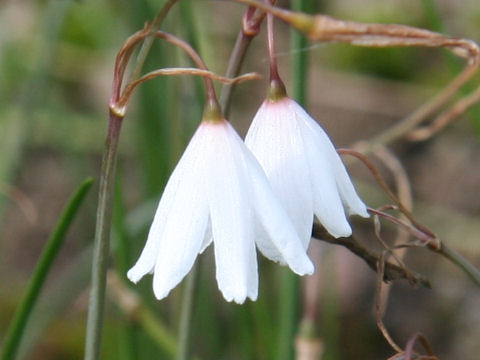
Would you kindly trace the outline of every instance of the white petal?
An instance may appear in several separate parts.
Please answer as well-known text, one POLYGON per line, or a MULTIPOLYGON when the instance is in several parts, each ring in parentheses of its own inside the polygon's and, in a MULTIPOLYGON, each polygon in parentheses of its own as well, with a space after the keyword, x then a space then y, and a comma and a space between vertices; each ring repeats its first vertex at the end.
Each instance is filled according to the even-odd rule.
POLYGON ((239 150, 238 143, 242 141, 227 122, 220 124, 212 124, 216 132, 211 134, 211 145, 209 161, 210 169, 206 179, 208 198, 209 202, 216 264, 216 275, 219 288, 227 301, 234 301, 238 303, 243 303, 247 297, 256 300, 258 293, 258 279, 256 254, 254 240, 254 225, 253 216, 248 189, 248 180, 244 166, 239 160, 239 150))
MULTIPOLYGON (((305 145, 306 154, 309 164, 310 174, 310 178, 312 185, 314 213, 327 231, 335 237, 345 237, 351 235, 351 228, 347 221, 332 169, 328 160, 328 156, 318 143, 318 139, 309 127, 305 125, 301 128, 305 145)), ((300 118, 299 124, 305 124, 300 118)))
POLYGON ((177 285, 191 268, 204 238, 208 219, 208 207, 202 185, 204 164, 202 160, 205 145, 201 141, 201 129, 199 129, 190 143, 168 182, 153 221, 145 248, 136 264, 127 274, 130 279, 135 282, 154 268, 154 275, 153 286, 156 297, 160 299, 168 295, 171 289, 177 285))
POLYGON ((336 181, 337 185, 339 191, 343 202, 348 214, 351 215, 355 214, 367 218, 371 215, 367 212, 367 207, 357 194, 343 163, 339 157, 338 153, 334 150, 331 154, 331 162, 335 176, 336 181))
POLYGON ((213 241, 212 228, 211 222, 210 219, 208 221, 204 239, 200 249, 199 254, 202 254, 208 247, 213 241))
POLYGON ((369 217, 366 206, 365 205, 356 192, 344 165, 333 144, 329 137, 321 127, 302 107, 292 100, 290 107, 296 111, 299 117, 301 117, 312 131, 317 134, 318 139, 318 143, 323 150, 328 156, 333 171, 340 196, 348 214, 356 214, 365 217, 369 217))
POLYGON ((244 156, 246 163, 249 168, 250 180, 252 191, 252 198, 256 213, 263 228, 269 237, 269 243, 259 243, 267 239, 256 238, 257 246, 269 249, 268 248, 274 247, 282 256, 284 260, 294 272, 300 275, 312 274, 314 269, 312 263, 308 257, 300 239, 290 219, 272 190, 266 176, 254 156, 245 149, 244 156))
MULTIPOLYGON (((264 170, 276 196, 278 197, 292 222, 306 250, 310 241, 313 221, 313 207, 311 195, 311 186, 308 176, 308 169, 304 151, 304 146, 299 127, 295 115, 283 101, 273 103, 265 101, 257 113, 247 134, 245 143, 255 156, 264 170)), ((257 244, 261 250, 263 244, 257 244)), ((264 254, 271 258, 271 254, 264 254)))

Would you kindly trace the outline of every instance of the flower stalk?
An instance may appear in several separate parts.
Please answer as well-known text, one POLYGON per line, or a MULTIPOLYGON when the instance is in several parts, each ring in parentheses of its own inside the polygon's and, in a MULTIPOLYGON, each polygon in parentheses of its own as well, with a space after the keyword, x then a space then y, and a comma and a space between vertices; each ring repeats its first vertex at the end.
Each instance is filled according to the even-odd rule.
MULTIPOLYGON (((249 7, 246 11, 243 17, 242 28, 237 36, 237 38, 229 60, 225 77, 230 78, 235 77, 239 75, 243 63, 247 52, 254 37, 258 35, 262 23, 265 17, 265 12, 259 10, 254 7, 249 7)), ((228 118, 230 107, 230 102, 234 87, 234 84, 223 84, 219 102, 226 118, 228 118)))
POLYGON ((97 218, 94 243, 94 250, 92 264, 92 273, 91 288, 87 324, 85 350, 85 360, 94 360, 100 358, 101 339, 103 323, 105 299, 106 277, 108 265, 109 253, 109 244, 111 223, 113 208, 115 172, 119 138, 123 119, 124 118, 110 110, 108 128, 102 164, 97 214, 97 218))
POLYGON ((186 360, 190 357, 188 353, 192 319, 194 299, 198 277, 198 263, 193 265, 191 272, 187 275, 182 300, 180 319, 180 324, 178 342, 178 350, 176 358, 178 360, 186 360))

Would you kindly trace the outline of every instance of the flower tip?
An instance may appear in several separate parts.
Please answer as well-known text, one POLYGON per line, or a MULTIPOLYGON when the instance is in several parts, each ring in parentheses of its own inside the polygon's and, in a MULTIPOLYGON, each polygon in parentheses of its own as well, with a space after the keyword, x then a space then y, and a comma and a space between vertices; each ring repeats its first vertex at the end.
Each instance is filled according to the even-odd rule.
POLYGON ((223 295, 224 299, 228 302, 233 302, 240 305, 244 303, 246 299, 246 294, 240 295, 242 294, 231 295, 233 294, 227 294, 223 293, 223 295))
POLYGON ((350 205, 350 207, 348 207, 348 215, 356 215, 360 216, 364 218, 369 218, 370 216, 367 206, 357 196, 357 197, 356 201, 352 201, 350 205))
POLYGON ((127 278, 132 282, 136 284, 143 276, 143 274, 140 274, 133 266, 127 273, 127 278))
POLYGON ((370 212, 369 214, 368 209, 366 205, 364 204, 363 208, 362 209, 358 214, 360 216, 364 218, 370 218, 370 212))
POLYGON ((352 230, 350 229, 351 230, 347 231, 334 235, 335 238, 347 238, 351 236, 352 234, 352 230))
POLYGON ((247 298, 248 298, 252 301, 256 301, 258 297, 258 295, 256 294, 251 295, 253 294, 245 295, 244 293, 244 295, 227 298, 224 296, 227 301, 229 302, 233 302, 240 305, 244 304, 247 298))
POLYGON ((157 300, 161 300, 167 297, 170 292, 172 288, 170 287, 163 286, 154 280, 153 285, 153 291, 155 296, 157 300))
POLYGON ((246 300, 248 298, 253 301, 256 301, 258 297, 258 287, 252 287, 248 290, 243 287, 237 286, 236 288, 224 289, 220 289, 224 298, 228 302, 233 302, 237 304, 243 304, 246 300))
POLYGON ((350 227, 347 222, 347 226, 346 226, 341 229, 334 229, 336 230, 331 229, 327 229, 330 234, 335 238, 346 238, 351 236, 352 235, 352 231, 351 227, 350 227))
POLYGON ((312 275, 314 273, 315 269, 315 267, 312 261, 309 258, 309 264, 304 274, 305 275, 312 275))
POLYGON ((315 269, 314 265, 308 256, 306 256, 306 259, 301 266, 296 266, 291 268, 293 272, 300 276, 311 275, 314 273, 315 269))

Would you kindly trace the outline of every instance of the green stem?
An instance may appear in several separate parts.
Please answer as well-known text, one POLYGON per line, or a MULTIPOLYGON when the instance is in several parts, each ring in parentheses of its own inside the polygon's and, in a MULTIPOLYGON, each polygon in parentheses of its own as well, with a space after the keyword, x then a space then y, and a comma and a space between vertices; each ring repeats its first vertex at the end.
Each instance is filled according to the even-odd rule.
POLYGON ((123 119, 111 113, 110 112, 108 129, 102 165, 98 204, 92 268, 92 280, 88 313, 87 324, 85 350, 85 360, 96 360, 100 357, 101 335, 102 329, 105 298, 106 275, 108 263, 110 231, 113 206, 114 181, 115 175, 116 157, 121 126, 123 119))
MULTIPOLYGON (((309 61, 308 52, 304 51, 295 51, 292 55, 291 61, 292 73, 292 95, 302 106, 307 107, 308 76, 308 71, 309 61)), ((298 50, 305 49, 308 45, 308 39, 297 31, 291 31, 291 49, 298 50)), ((312 6, 312 0, 292 0, 292 10, 308 12, 312 6)))
POLYGON ((440 250, 435 250, 439 253, 448 259, 458 267, 469 276, 474 283, 478 286, 480 286, 480 270, 473 265, 461 256, 460 254, 446 246, 446 245, 442 243, 440 250))
POLYGON ((66 234, 78 211, 87 193, 93 182, 91 177, 83 182, 71 198, 61 216, 52 234, 46 244, 39 260, 36 266, 32 277, 28 285, 26 293, 15 313, 5 336, 5 340, 1 357, 2 360, 9 360, 14 359, 28 320, 33 309, 53 263, 58 254, 60 249, 64 242, 66 234))
MULTIPOLYGON (((240 30, 235 44, 230 57, 225 77, 230 78, 238 76, 245 58, 245 56, 253 38, 253 36, 249 36, 244 34, 243 30, 240 30)), ((225 84, 222 88, 219 102, 222 109, 225 117, 228 118, 230 108, 231 98, 233 91, 235 85, 225 84)))
POLYGON ((178 360, 186 360, 189 358, 188 353, 188 348, 190 335, 191 323, 192 316, 195 291, 197 276, 197 272, 198 264, 195 264, 188 275, 186 280, 184 292, 182 302, 180 318, 180 324, 178 342, 178 350, 176 358, 178 360))
POLYGON ((299 282, 297 276, 290 271, 290 269, 282 269, 282 281, 280 311, 280 317, 277 359, 284 360, 293 359, 293 345, 296 329, 296 325, 298 318, 298 309, 299 301, 298 297, 299 291, 299 282))

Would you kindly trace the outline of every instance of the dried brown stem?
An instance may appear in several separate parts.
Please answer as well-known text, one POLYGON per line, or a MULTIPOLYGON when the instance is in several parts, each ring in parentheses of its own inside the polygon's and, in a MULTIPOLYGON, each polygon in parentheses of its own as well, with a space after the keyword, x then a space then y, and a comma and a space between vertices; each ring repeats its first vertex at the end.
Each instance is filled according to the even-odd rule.
POLYGON ((430 138, 463 114, 469 109, 480 101, 480 86, 471 94, 460 100, 447 110, 434 119, 430 125, 418 128, 408 133, 407 138, 412 141, 423 141, 430 138))
POLYGON ((379 216, 395 224, 396 225, 401 227, 407 231, 413 236, 419 240, 420 240, 421 244, 433 248, 441 248, 440 242, 437 238, 429 235, 420 230, 416 227, 389 214, 379 210, 368 208, 368 212, 375 215, 379 216))
POLYGON ((378 183, 386 193, 393 202, 398 206, 400 210, 416 228, 420 229, 423 232, 433 238, 437 237, 430 230, 416 220, 411 213, 403 204, 393 192, 389 187, 374 165, 369 160, 366 156, 359 152, 351 149, 337 149, 338 154, 347 154, 355 157, 362 161, 372 174, 378 183))
MULTIPOLYGON (((331 244, 343 246, 356 255, 365 261, 368 266, 373 270, 377 272, 378 270, 378 262, 380 257, 359 243, 353 235, 347 238, 335 238, 326 231, 321 225, 314 223, 312 233, 312 237, 318 240, 326 242, 331 244)), ((420 285, 429 288, 431 287, 430 282, 424 277, 420 275, 405 271, 405 269, 389 262, 385 262, 385 269, 383 277, 383 281, 387 282, 405 278, 412 285, 420 285)))
POLYGON ((413 349, 417 341, 422 345, 425 350, 427 354, 427 356, 423 356, 420 358, 425 359, 437 359, 428 341, 423 334, 419 333, 415 333, 408 341, 404 352, 405 360, 409 360, 414 359, 415 354, 413 349))
MULTIPOLYGON (((397 192, 397 197, 409 212, 412 212, 413 202, 410 184, 407 174, 398 158, 389 150, 385 146, 380 146, 373 153, 391 172, 395 180, 397 192)), ((397 234, 393 242, 393 245, 407 243, 410 235, 409 233, 400 227, 397 227, 397 234)), ((388 303, 391 288, 391 284, 387 284, 382 289, 381 299, 382 299, 381 309, 382 315, 385 311, 388 303)), ((393 255, 398 257, 397 264, 404 266, 401 262, 406 252, 406 248, 401 248, 396 251, 392 250, 392 255, 393 255)), ((405 221, 408 219, 404 214, 400 214, 400 219, 405 221)), ((378 233, 378 237, 380 238, 380 233, 378 233)))
POLYGON ((126 109, 126 105, 133 92, 137 86, 144 82, 159 76, 188 75, 192 75, 201 76, 228 84, 233 84, 254 79, 258 79, 260 75, 256 73, 248 73, 231 79, 216 74, 210 71, 196 68, 163 68, 165 69, 160 69, 147 73, 137 80, 127 85, 124 90, 121 97, 115 104, 110 106, 112 111, 117 114, 125 114, 126 109))
MULTIPOLYGON (((438 33, 405 25, 366 23, 339 20, 329 16, 319 14, 313 16, 303 13, 291 11, 253 0, 235 0, 235 1, 259 8, 283 20, 307 36, 313 41, 332 42, 343 42, 357 46, 380 47, 407 47, 416 46, 420 47, 445 48, 457 56, 467 59, 467 64, 464 70, 448 85, 438 94, 405 119, 370 140, 363 152, 371 151, 380 145, 385 145, 408 134, 446 103, 476 72, 480 64, 480 48, 475 42, 465 39, 448 37, 438 33)), ((475 93, 465 99, 460 101, 456 104, 435 122, 434 128, 441 128, 443 124, 447 124, 458 113, 464 111, 474 103, 480 101, 480 95, 475 93)), ((429 132, 418 135, 420 137, 428 136, 429 132)))
POLYGON ((150 27, 148 22, 143 29, 137 32, 132 35, 125 41, 117 55, 114 68, 114 75, 112 83, 112 89, 110 102, 110 106, 114 105, 118 100, 121 96, 121 92, 124 75, 126 68, 135 47, 147 37, 150 31, 150 27))
MULTIPOLYGON (((192 60, 196 65, 199 69, 209 71, 206 65, 200 56, 193 48, 190 44, 185 41, 174 35, 163 31, 159 30, 155 32, 155 36, 168 42, 184 51, 192 60)), ((207 94, 207 99, 217 102, 215 90, 213 82, 210 77, 204 77, 207 94)))
POLYGON ((377 267, 377 280, 375 302, 375 316, 378 327, 384 337, 393 349, 398 352, 402 352, 402 350, 391 337, 383 322, 382 315, 383 315, 382 308, 382 301, 381 297, 382 293, 382 289, 385 267, 385 254, 389 251, 384 251, 380 257, 377 267))

